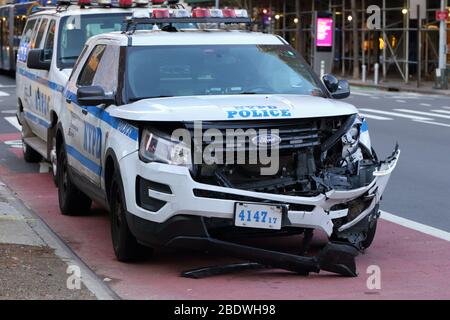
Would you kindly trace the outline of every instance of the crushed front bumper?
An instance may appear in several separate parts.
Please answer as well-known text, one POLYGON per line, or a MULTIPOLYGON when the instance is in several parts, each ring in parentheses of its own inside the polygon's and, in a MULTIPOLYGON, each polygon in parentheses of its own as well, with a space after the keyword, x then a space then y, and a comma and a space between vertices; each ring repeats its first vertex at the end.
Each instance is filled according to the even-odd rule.
POLYGON ((120 159, 120 167, 127 170, 121 170, 126 199, 127 211, 132 215, 147 221, 161 224, 176 216, 193 216, 209 218, 234 219, 234 206, 236 202, 250 199, 254 202, 265 202, 289 204, 285 226, 323 230, 329 237, 333 233, 334 227, 333 220, 348 216, 349 209, 332 210, 336 205, 345 204, 360 198, 367 200, 365 208, 355 217, 338 228, 339 232, 345 231, 355 225, 373 211, 376 206, 380 201, 391 174, 397 163, 401 151, 397 147, 392 155, 380 163, 374 174, 374 178, 369 185, 354 190, 332 190, 324 194, 312 197, 301 197, 262 193, 222 187, 200 183, 193 180, 187 168, 159 163, 145 163, 139 160, 137 151, 120 159), (148 182, 143 193, 140 179, 148 182), (204 196, 199 191, 217 196, 204 196))

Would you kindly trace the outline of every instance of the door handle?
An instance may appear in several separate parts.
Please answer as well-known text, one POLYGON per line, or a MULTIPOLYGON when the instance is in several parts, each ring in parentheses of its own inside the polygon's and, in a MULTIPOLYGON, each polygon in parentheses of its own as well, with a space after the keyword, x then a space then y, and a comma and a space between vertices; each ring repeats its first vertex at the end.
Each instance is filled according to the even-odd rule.
POLYGON ((88 113, 87 109, 82 109, 82 113, 85 115, 89 114, 88 113))
POLYGON ((66 98, 66 102, 69 104, 73 103, 72 102, 70 98, 66 98))

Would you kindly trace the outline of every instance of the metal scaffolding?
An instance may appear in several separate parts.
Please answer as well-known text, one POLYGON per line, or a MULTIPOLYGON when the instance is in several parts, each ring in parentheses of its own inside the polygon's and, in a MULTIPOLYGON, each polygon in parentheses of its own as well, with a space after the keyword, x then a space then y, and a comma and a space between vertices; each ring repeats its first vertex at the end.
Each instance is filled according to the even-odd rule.
MULTIPOLYGON (((435 12, 440 10, 440 0, 428 0, 425 17, 420 23, 410 18, 410 0, 307 0, 287 0, 283 1, 269 0, 253 1, 246 2, 253 14, 257 23, 261 8, 268 8, 270 15, 270 24, 264 27, 258 26, 259 30, 279 34, 285 38, 312 64, 314 59, 313 48, 315 34, 314 17, 315 11, 328 11, 332 13, 335 21, 335 48, 334 71, 344 76, 354 75, 353 71, 355 67, 359 70, 364 64, 369 75, 373 73, 376 62, 381 66, 382 77, 385 81, 387 77, 401 79, 407 83, 414 80, 419 84, 421 80, 434 80, 434 71, 439 65, 439 23, 435 17, 435 12), (381 21, 380 29, 368 29, 366 22, 368 17, 367 8, 370 4, 380 7, 381 21), (355 62, 355 51, 357 54, 355 62)), ((450 67, 448 55, 446 68, 450 67)))

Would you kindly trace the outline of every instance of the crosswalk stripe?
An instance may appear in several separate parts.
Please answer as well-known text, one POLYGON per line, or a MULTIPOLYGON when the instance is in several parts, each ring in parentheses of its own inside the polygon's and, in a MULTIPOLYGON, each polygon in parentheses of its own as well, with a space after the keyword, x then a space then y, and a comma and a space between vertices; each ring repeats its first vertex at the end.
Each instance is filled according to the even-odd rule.
POLYGON ((18 130, 21 131, 21 126, 18 122, 17 118, 15 117, 5 117, 5 120, 9 122, 12 125, 18 130))
POLYGON ((366 93, 359 91, 352 91, 351 93, 352 95, 363 96, 372 96, 372 94, 366 93))
POLYGON ((413 110, 407 109, 394 109, 395 111, 402 112, 411 113, 421 115, 429 116, 433 117, 437 117, 441 118, 450 119, 450 115, 444 115, 427 112, 413 110))
POLYGON ((415 122, 429 124, 439 126, 446 127, 450 127, 450 124, 441 123, 432 121, 428 121, 414 120, 415 122))
POLYGON ((433 112, 442 113, 446 114, 450 114, 450 110, 438 110, 434 109, 436 110, 430 110, 433 112))
POLYGON ((0 91, 0 96, 10 96, 10 94, 6 92, 2 91, 0 91))
POLYGON ((405 102, 407 101, 403 100, 398 99, 397 101, 396 99, 396 102, 401 103, 407 103, 405 102))
POLYGON ((431 107, 431 104, 425 103, 420 103, 421 106, 430 107, 431 107))
POLYGON ((373 115, 364 114, 360 114, 364 117, 369 119, 380 120, 394 120, 391 118, 385 117, 373 115))
POLYGON ((404 114, 393 112, 378 110, 366 108, 359 108, 360 111, 370 112, 373 113, 391 116, 406 118, 416 120, 429 121, 434 119, 429 118, 404 114))

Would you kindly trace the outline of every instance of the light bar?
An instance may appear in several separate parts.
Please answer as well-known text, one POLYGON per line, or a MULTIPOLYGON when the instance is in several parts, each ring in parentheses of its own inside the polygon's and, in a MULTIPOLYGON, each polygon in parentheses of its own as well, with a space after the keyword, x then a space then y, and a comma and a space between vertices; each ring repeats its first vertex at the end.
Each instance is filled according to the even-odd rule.
POLYGON ((117 1, 119 2, 119 7, 124 8, 128 8, 132 6, 133 2, 133 0, 121 0, 117 1))
POLYGON ((192 10, 192 17, 197 18, 202 18, 211 17, 211 14, 209 9, 201 8, 196 8, 192 10))
POLYGON ((152 13, 152 17, 158 19, 164 18, 168 18, 170 17, 170 13, 168 9, 153 9, 152 13))

